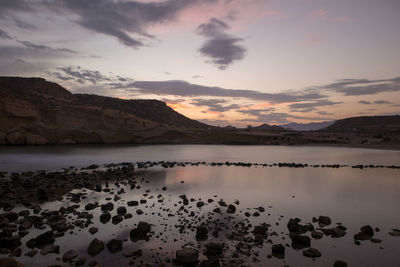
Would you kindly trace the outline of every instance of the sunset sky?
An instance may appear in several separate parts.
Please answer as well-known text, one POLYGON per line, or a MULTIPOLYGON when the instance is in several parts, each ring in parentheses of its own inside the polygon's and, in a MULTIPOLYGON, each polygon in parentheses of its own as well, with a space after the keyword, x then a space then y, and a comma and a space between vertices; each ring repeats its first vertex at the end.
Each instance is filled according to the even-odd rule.
POLYGON ((116 0, 0 0, 0 76, 42 77, 62 85, 74 93, 88 93, 118 97, 126 99, 149 98, 162 100, 177 111, 191 118, 215 125, 235 125, 284 124, 290 122, 318 122, 354 116, 400 114, 400 0, 164 0, 142 1, 116 0))

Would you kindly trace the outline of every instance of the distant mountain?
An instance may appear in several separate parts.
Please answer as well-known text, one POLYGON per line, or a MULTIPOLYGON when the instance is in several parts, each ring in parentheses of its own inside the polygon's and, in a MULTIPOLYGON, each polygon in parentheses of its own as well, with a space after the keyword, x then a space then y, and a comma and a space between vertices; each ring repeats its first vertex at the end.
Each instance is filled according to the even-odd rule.
POLYGON ((394 115, 390 116, 373 116, 353 117, 340 120, 337 121, 323 130, 329 132, 347 132, 370 133, 377 133, 381 132, 390 133, 400 133, 400 115, 394 115))
POLYGON ((289 130, 302 131, 314 131, 322 129, 327 127, 334 123, 336 121, 323 121, 325 122, 313 123, 290 123, 282 125, 279 125, 285 129, 289 130))
POLYGON ((208 129, 213 127, 188 118, 170 108, 163 102, 155 100, 126 100, 115 98, 92 95, 73 94, 61 86, 41 78, 30 78, 0 77, 0 143, 19 144, 100 143, 136 143, 159 142, 179 140, 181 133, 176 131, 208 129))
POLYGON ((254 127, 251 128, 257 130, 274 131, 285 131, 287 130, 279 126, 274 125, 270 125, 265 123, 264 124, 254 127))

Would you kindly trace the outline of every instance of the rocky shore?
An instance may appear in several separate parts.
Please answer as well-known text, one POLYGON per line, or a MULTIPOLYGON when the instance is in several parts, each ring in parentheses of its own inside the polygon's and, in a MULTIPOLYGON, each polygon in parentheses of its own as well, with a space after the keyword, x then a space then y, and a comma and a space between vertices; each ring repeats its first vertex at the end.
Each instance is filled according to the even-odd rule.
MULTIPOLYGON (((313 165, 297 163, 274 163, 270 164, 219 162, 163 162, 114 163, 102 166, 93 165, 80 169, 72 167, 52 172, 44 171, 0 174, 0 254, 0 266, 113 266, 117 264, 139 266, 257 266, 289 266, 285 260, 288 253, 296 252, 304 258, 318 260, 325 254, 318 246, 318 240, 325 239, 337 240, 351 236, 354 246, 363 246, 366 242, 383 249, 387 238, 400 238, 400 230, 394 227, 390 232, 384 232, 378 227, 366 223, 360 225, 357 231, 351 232, 346 225, 323 213, 307 219, 281 216, 277 219, 271 218, 272 206, 246 207, 240 204, 240 199, 231 202, 218 195, 212 195, 203 199, 184 194, 177 195, 166 186, 153 183, 148 169, 206 165, 217 167, 221 166, 283 168, 381 168, 400 169, 400 166, 354 165, 313 165), (130 197, 133 191, 135 198, 130 197), (285 231, 280 230, 283 224, 285 231)), ((347 266, 347 262, 337 255, 337 259, 329 263, 331 267, 347 266)))

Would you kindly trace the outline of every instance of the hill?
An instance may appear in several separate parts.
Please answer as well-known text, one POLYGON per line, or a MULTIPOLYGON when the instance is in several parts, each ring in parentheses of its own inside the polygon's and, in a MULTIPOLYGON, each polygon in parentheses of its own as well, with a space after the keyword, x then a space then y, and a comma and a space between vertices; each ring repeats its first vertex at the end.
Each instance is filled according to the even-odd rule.
POLYGON ((353 117, 339 120, 324 129, 324 131, 331 132, 345 132, 368 133, 400 133, 400 115, 393 115, 391 116, 371 116, 353 117))
POLYGON ((282 125, 279 125, 283 128, 288 130, 303 131, 314 131, 322 129, 327 127, 334 123, 336 121, 323 121, 325 122, 311 123, 290 123, 282 125))
POLYGON ((252 129, 259 130, 271 131, 275 131, 282 132, 280 131, 285 131, 287 130, 279 126, 274 125, 270 125, 265 123, 258 126, 254 127, 252 127, 252 129))

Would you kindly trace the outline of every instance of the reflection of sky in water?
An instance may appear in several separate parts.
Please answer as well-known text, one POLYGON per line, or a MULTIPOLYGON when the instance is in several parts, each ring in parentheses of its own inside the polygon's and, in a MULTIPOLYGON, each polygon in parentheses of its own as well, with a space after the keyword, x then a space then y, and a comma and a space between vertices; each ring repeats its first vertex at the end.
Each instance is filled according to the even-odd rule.
MULTIPOLYGON (((195 233, 190 231, 185 234, 180 234, 174 225, 180 224, 178 216, 168 217, 168 213, 175 214, 181 205, 179 195, 186 194, 188 198, 202 199, 206 204, 200 211, 204 215, 218 206, 217 201, 222 198, 228 205, 236 200, 240 201, 234 221, 226 224, 244 220, 244 211, 253 213, 255 208, 262 206, 267 210, 258 217, 250 217, 250 222, 254 225, 264 222, 271 224, 270 232, 275 231, 280 235, 269 237, 276 243, 289 243, 286 225, 289 218, 300 217, 303 223, 310 222, 313 216, 326 215, 331 217, 333 224, 341 221, 348 229, 347 234, 344 238, 334 239, 325 236, 322 240, 312 240, 312 247, 319 248, 323 257, 313 261, 305 257, 298 251, 286 249, 285 262, 291 266, 332 266, 335 260, 342 259, 348 262, 350 266, 398 266, 398 255, 400 251, 400 239, 387 235, 391 228, 399 228, 400 218, 398 211, 400 181, 398 177, 399 170, 385 169, 366 169, 362 170, 349 168, 332 169, 259 167, 201 167, 176 167, 171 169, 155 168, 145 175, 151 183, 141 183, 141 189, 130 190, 126 187, 121 199, 110 214, 115 215, 117 206, 126 206, 129 212, 133 214, 133 219, 123 220, 120 224, 114 225, 110 222, 104 225, 99 222, 100 208, 95 209, 94 224, 100 231, 94 236, 106 242, 112 238, 127 239, 123 248, 143 249, 145 255, 136 261, 153 261, 156 257, 173 259, 175 250, 190 241, 197 244, 194 240, 195 233), (140 221, 153 222, 155 233, 148 243, 143 241, 134 243, 129 240, 129 232, 140 221), (360 227, 367 224, 382 229, 376 236, 384 241, 380 244, 374 244, 365 240, 360 247, 354 245, 353 234, 357 233, 360 227), (151 189, 146 204, 138 207, 127 207, 126 203, 131 200, 140 200, 147 189, 151 189), (161 193, 164 197, 164 202, 158 204, 156 196, 161 193), (135 212, 140 207, 146 214, 139 216, 135 212), (215 199, 213 203, 207 204, 207 198, 215 199), (161 186, 168 186, 168 191, 162 191, 161 186), (164 237, 167 243, 154 236, 164 237)), ((68 234, 55 240, 61 247, 61 254, 72 248, 84 253, 93 236, 88 233, 88 229, 74 230, 75 234, 68 234)), ((122 253, 110 254, 106 249, 95 258, 100 262, 126 264, 129 260, 123 257, 122 253)), ((275 267, 285 265, 282 261, 275 259, 266 259, 271 250, 268 243, 259 251, 262 262, 255 265, 273 264, 275 267)), ((79 203, 83 208, 86 203, 97 201, 101 204, 106 203, 107 193, 97 193, 88 191, 88 198, 79 203)), ((40 266, 49 258, 56 259, 56 254, 49 257, 38 255, 32 259, 21 258, 22 261, 40 266)), ((59 202, 47 203, 44 208, 58 208, 59 202)), ((189 202, 190 210, 199 211, 195 202, 189 202)), ((221 233, 217 242, 228 242, 221 233)), ((218 218, 223 222, 226 215, 216 215, 212 218, 218 218)), ((31 234, 24 238, 24 242, 37 234, 31 234)), ((209 232, 209 240, 201 244, 214 240, 209 232)))
POLYGON ((0 170, 11 171, 23 171, 45 169, 50 170, 73 166, 86 166, 92 164, 98 164, 143 161, 205 161, 209 162, 214 161, 223 162, 227 161, 236 162, 240 161, 262 163, 289 162, 316 164, 365 164, 400 165, 400 151, 334 147, 286 146, 240 146, 218 145, 153 145, 143 146, 109 145, 83 146, 73 145, 75 146, 28 146, 12 147, 2 146, 0 150, 0 170))

